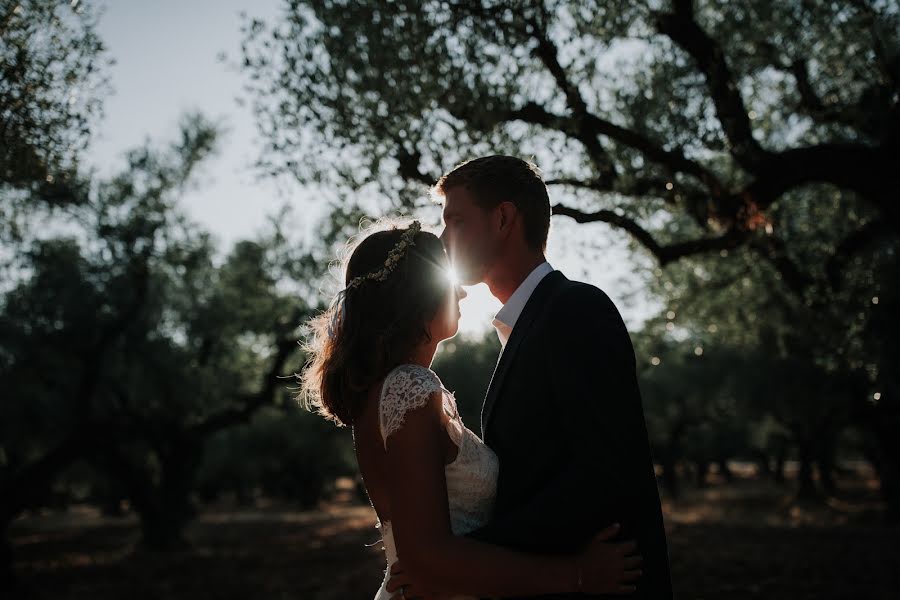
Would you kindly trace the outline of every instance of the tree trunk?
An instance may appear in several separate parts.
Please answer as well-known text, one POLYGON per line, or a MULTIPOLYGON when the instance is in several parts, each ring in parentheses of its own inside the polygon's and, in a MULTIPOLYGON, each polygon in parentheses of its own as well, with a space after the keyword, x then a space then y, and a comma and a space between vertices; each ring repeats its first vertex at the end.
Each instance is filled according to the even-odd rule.
POLYGON ((703 460, 699 460, 695 462, 696 468, 696 483, 698 488, 702 488, 706 487, 707 483, 707 477, 709 470, 710 465, 708 461, 703 460))
POLYGON ((734 479, 733 473, 727 463, 727 458, 720 458, 717 462, 719 472, 724 478, 728 483, 732 483, 734 479))
POLYGON ((834 444, 828 441, 822 441, 819 451, 819 455, 816 461, 816 465, 819 476, 824 492, 829 496, 834 496, 837 492, 837 486, 834 477, 835 466, 834 453, 834 444))
POLYGON ((100 504, 100 508, 104 517, 120 518, 126 515, 122 505, 122 499, 114 495, 103 498, 100 504))
POLYGON ((787 456, 787 452, 784 450, 779 450, 776 455, 775 460, 775 467, 773 475, 773 479, 777 484, 782 485, 786 483, 785 470, 787 456))
POLYGON ((188 520, 176 517, 175 512, 161 508, 153 511, 145 511, 139 514, 142 534, 141 545, 149 550, 158 551, 164 551, 182 547, 186 544, 183 533, 188 520))
POLYGON ((168 448, 160 455, 161 477, 160 484, 149 489, 152 497, 143 501, 138 508, 143 536, 142 542, 145 547, 154 550, 166 550, 185 545, 184 531, 186 527, 196 515, 196 510, 191 501, 190 495, 193 489, 196 470, 200 460, 202 441, 183 438, 168 448))
POLYGON ((139 517, 142 535, 141 544, 148 549, 158 551, 165 551, 185 545, 184 530, 195 514, 187 495, 155 487, 146 497, 131 497, 132 503, 139 517))
POLYGON ((770 464, 769 457, 764 451, 760 450, 755 453, 756 463, 758 468, 757 470, 758 476, 762 479, 767 480, 772 479, 773 475, 772 468, 770 464))
POLYGON ((886 510, 885 517, 888 524, 895 525, 900 525, 900 467, 895 460, 892 464, 883 464, 882 468, 879 472, 881 493, 886 505, 886 510))
MULTIPOLYGON (((668 432, 668 440, 665 446, 662 459, 663 473, 663 484, 674 500, 681 496, 680 495, 681 490, 677 472, 677 465, 678 461, 681 456, 682 444, 682 438, 689 422, 682 416, 671 426, 668 432)), ((684 403, 684 399, 679 397, 675 400, 681 407, 684 403)))
POLYGON ((107 472, 109 477, 122 485, 131 504, 140 519, 143 547, 154 550, 167 550, 184 544, 183 531, 197 513, 189 498, 194 486, 194 478, 201 454, 202 441, 171 431, 164 445, 151 446, 151 450, 142 448, 137 451, 140 457, 145 452, 153 452, 158 458, 161 469, 157 481, 140 460, 134 461, 119 447, 108 447, 91 458, 92 462, 99 468, 107 472), (180 439, 172 441, 178 435, 180 439))
POLYGON ((670 452, 667 451, 662 461, 663 471, 662 477, 664 486, 674 500, 680 496, 680 487, 676 469, 677 462, 670 452))
POLYGON ((894 525, 900 525, 900 444, 897 440, 897 434, 886 431, 879 427, 875 432, 873 442, 875 446, 874 450, 867 453, 869 459, 879 478, 880 484, 880 491, 886 507, 885 518, 888 523, 894 525))
POLYGON ((9 534, 9 525, 24 508, 45 499, 46 491, 53 479, 86 453, 92 446, 92 440, 97 437, 92 435, 93 430, 83 424, 80 429, 73 431, 70 435, 39 458, 27 464, 19 466, 11 477, 5 478, 0 490, 0 590, 10 589, 16 585, 13 550, 9 534))
MULTIPOLYGON (((12 519, 4 515, 0 519, 0 591, 7 592, 11 592, 17 587, 18 583, 15 573, 14 566, 14 557, 12 545, 9 535, 9 524, 12 519)), ((6 598, 6 592, 0 595, 6 598)))
POLYGON ((799 443, 798 447, 800 464, 797 477, 798 481, 798 487, 797 496, 798 500, 813 500, 818 498, 818 493, 813 476, 813 453, 809 443, 804 440, 799 443))

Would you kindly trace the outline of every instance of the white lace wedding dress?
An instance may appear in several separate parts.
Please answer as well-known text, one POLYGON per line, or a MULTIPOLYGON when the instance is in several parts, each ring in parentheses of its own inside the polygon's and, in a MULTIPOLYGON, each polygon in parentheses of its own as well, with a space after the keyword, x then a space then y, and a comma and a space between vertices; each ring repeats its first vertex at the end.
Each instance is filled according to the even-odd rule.
MULTIPOLYGON (((449 418, 447 429, 449 436, 459 449, 456 459, 445 467, 451 526, 454 535, 462 535, 483 526, 490 516, 496 494, 496 487, 499 464, 496 456, 475 433, 465 427, 459 415, 454 394, 445 389, 434 371, 419 365, 404 364, 391 371, 385 378, 379 402, 380 427, 383 441, 403 426, 406 412, 425 405, 434 392, 440 390, 443 397, 443 407, 449 418)), ((398 558, 389 520, 375 525, 380 529, 387 560, 386 574, 374 600, 387 600, 392 597, 385 587, 390 577, 390 568, 398 558)), ((471 600, 471 596, 457 596, 453 600, 471 600)))

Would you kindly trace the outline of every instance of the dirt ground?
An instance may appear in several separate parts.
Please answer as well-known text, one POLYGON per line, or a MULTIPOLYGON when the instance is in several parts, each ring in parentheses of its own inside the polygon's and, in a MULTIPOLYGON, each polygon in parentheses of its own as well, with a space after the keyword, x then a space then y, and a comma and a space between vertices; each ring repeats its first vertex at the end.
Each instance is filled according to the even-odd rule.
MULTIPOLYGON (((139 600, 184 599, 298 600, 371 599, 383 576, 384 560, 372 509, 353 503, 350 493, 316 511, 296 512, 287 507, 262 504, 250 510, 222 509, 206 511, 188 530, 189 547, 160 555, 139 548, 139 531, 135 517, 108 518, 87 507, 76 507, 65 513, 24 516, 11 530, 16 554, 16 570, 25 588, 19 596, 32 599, 139 600)), ((883 526, 873 481, 861 480, 842 482, 841 497, 822 503, 798 505, 787 488, 751 480, 740 480, 731 484, 714 484, 705 489, 690 489, 676 502, 664 499, 672 571, 677 598, 692 600, 762 598, 773 600, 824 599, 900 599, 900 530, 883 526)))

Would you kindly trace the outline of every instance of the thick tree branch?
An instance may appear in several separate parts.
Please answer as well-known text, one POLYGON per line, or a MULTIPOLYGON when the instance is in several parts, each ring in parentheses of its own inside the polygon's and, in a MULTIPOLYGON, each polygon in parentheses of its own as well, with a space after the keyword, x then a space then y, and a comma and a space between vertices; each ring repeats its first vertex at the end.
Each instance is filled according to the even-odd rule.
POLYGON ((766 209, 785 192, 802 185, 812 183, 829 183, 840 188, 857 192, 879 209, 894 228, 900 233, 900 205, 897 201, 897 191, 900 187, 900 162, 891 152, 889 148, 878 148, 852 143, 825 143, 819 145, 792 149, 774 155, 765 172, 745 188, 744 194, 751 199, 762 209, 766 209))
POLYGON ((743 167, 753 172, 761 170, 767 161, 768 154, 753 137, 750 119, 739 90, 727 63, 723 49, 698 24, 694 19, 693 6, 691 0, 679 0, 673 3, 674 12, 661 14, 657 19, 657 28, 691 56, 705 76, 719 121, 731 146, 731 153, 743 167))
POLYGON ((670 182, 663 179, 650 177, 636 179, 626 186, 621 185, 611 186, 606 181, 599 179, 564 178, 550 179, 545 181, 546 186, 561 185, 604 193, 613 192, 624 195, 637 197, 650 195, 664 197, 673 195, 671 191, 666 187, 670 182))
POLYGON ((655 256, 661 266, 685 256, 703 253, 711 251, 735 248, 743 243, 750 233, 733 227, 720 236, 694 239, 662 246, 654 239, 653 235, 633 220, 625 216, 610 210, 601 210, 594 212, 586 212, 557 203, 553 208, 553 215, 560 215, 567 216, 580 223, 605 222, 625 230, 655 256))
POLYGON ((809 73, 805 61, 797 58, 790 66, 790 71, 794 76, 801 99, 802 106, 811 113, 822 115, 825 111, 825 107, 821 100, 813 88, 809 78, 809 73))
MULTIPOLYGON (((701 164, 686 157, 682 152, 666 150, 645 136, 590 114, 586 114, 583 118, 588 122, 595 135, 603 135, 641 152, 647 159, 673 171, 692 175, 708 188, 713 198, 720 198, 727 193, 718 177, 701 164)), ((528 103, 519 108, 506 111, 497 111, 493 113, 494 124, 501 122, 517 120, 555 130, 579 139, 579 125, 570 117, 554 114, 535 103, 528 103)), ((606 189, 613 189, 611 180, 606 189)), ((605 177, 599 177, 600 181, 608 181, 605 177)))
POLYGON ((189 432, 203 436, 231 426, 246 422, 261 407, 272 402, 281 379, 281 374, 288 358, 298 347, 297 340, 292 338, 286 338, 278 341, 276 345, 276 351, 269 369, 263 376, 260 390, 243 398, 241 404, 224 409, 187 428, 189 432))
MULTIPOLYGON (((518 121, 557 131, 581 142, 595 165, 596 175, 585 180, 566 178, 548 181, 548 185, 557 184, 639 197, 651 194, 671 200, 670 189, 645 183, 623 187, 597 159, 609 160, 608 151, 596 142, 600 135, 640 152, 644 158, 672 172, 690 175, 697 179, 707 191, 705 202, 687 203, 695 209, 689 211, 702 227, 710 214, 729 226, 739 229, 753 229, 753 223, 741 221, 766 210, 786 192, 807 184, 826 183, 858 193, 879 208, 893 227, 900 232, 900 203, 896 202, 896 190, 900 188, 900 164, 888 146, 872 147, 857 143, 826 143, 779 152, 768 151, 754 138, 749 115, 722 47, 696 22, 692 0, 676 0, 670 13, 661 14, 657 20, 657 27, 692 57, 705 77, 716 112, 729 142, 731 153, 753 179, 743 190, 730 191, 708 167, 686 157, 681 150, 666 150, 658 143, 638 133, 614 124, 591 113, 576 84, 559 61, 557 46, 547 33, 547 25, 552 16, 544 13, 526 15, 525 26, 515 33, 536 41, 534 53, 551 75, 566 99, 569 114, 556 114, 532 101, 515 107, 485 110, 482 106, 457 105, 448 107, 452 114, 479 129, 486 130, 504 122, 518 121)), ((779 68, 795 74, 801 96, 808 109, 822 113, 831 110, 816 96, 803 63, 787 64, 780 60, 779 68)), ((475 9, 467 3, 456 5, 456 9, 476 18, 495 20, 498 27, 508 26, 491 9, 479 4, 475 9)), ((402 161, 405 177, 426 183, 432 179, 419 171, 416 156, 402 161)), ((631 227, 629 232, 646 242, 651 251, 657 249, 641 232, 631 227)), ((495 107, 509 106, 508 102, 496 98, 486 104, 495 107)), ((610 224, 624 224, 621 220, 608 215, 610 224)))
POLYGON ((398 162, 398 174, 406 180, 411 181, 419 182, 427 186, 433 185, 438 180, 422 172, 420 168, 421 154, 417 151, 409 152, 402 144, 398 143, 395 158, 398 162))
POLYGON ((535 56, 541 61, 551 74, 566 98, 567 104, 572 113, 576 126, 574 130, 577 138, 585 147, 598 173, 598 178, 614 180, 616 175, 614 162, 600 143, 596 119, 591 118, 588 108, 576 85, 570 81, 558 58, 558 50, 556 46, 549 38, 543 24, 537 19, 531 19, 527 22, 530 26, 532 37, 538 42, 534 52, 535 56))
MULTIPOLYGON (((691 0, 677 0, 674 12, 660 15, 657 20, 657 27, 691 56, 705 75, 718 118, 731 145, 731 152, 740 165, 757 177, 744 191, 744 195, 763 210, 788 190, 807 183, 818 182, 828 183, 858 192, 879 207, 896 229, 900 232, 900 208, 895 200, 900 171, 897 160, 889 149, 846 143, 828 143, 776 153, 765 150, 753 137, 750 120, 739 90, 725 59, 724 51, 694 20, 691 0)), ((805 77, 805 69, 795 70, 801 93, 812 106, 821 105, 805 77)))
MULTIPOLYGON (((480 107, 448 107, 452 114, 470 123, 478 123, 484 128, 489 128, 501 122, 517 120, 560 131, 581 142, 597 171, 596 179, 603 182, 607 188, 612 188, 617 177, 614 160, 599 142, 599 136, 604 136, 640 151, 646 158, 675 172, 681 172, 698 178, 715 199, 726 195, 725 188, 714 173, 699 163, 689 159, 679 150, 667 151, 651 139, 601 118, 590 111, 579 90, 559 61, 557 47, 548 34, 546 25, 552 18, 543 7, 538 7, 539 18, 533 15, 525 20, 525 25, 519 33, 538 42, 533 53, 548 70, 565 96, 571 115, 555 115, 536 103, 529 102, 516 109, 487 113, 480 107)), ((501 10, 487 7, 480 3, 460 3, 451 5, 456 10, 477 18, 494 20, 501 28, 501 10)), ((492 106, 505 106, 505 102, 495 99, 492 106)))

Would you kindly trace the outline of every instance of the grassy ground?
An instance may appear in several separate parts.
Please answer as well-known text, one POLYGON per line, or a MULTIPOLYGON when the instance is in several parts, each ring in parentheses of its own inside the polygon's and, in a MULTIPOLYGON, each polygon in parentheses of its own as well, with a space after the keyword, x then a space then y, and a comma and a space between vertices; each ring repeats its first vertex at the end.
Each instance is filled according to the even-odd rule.
MULTIPOLYGON (((370 599, 382 580, 384 561, 371 508, 354 504, 348 495, 313 512, 300 512, 266 504, 250 510, 219 509, 205 512, 188 530, 189 548, 164 554, 147 553, 138 547, 139 532, 134 517, 116 519, 101 517, 92 509, 80 506, 65 513, 30 516, 15 523, 13 533, 18 573, 25 586, 22 598, 107 600, 112 599, 298 599, 303 600, 370 599)), ((895 600, 900 598, 900 531, 882 526, 874 482, 863 477, 841 481, 841 495, 824 503, 796 504, 788 489, 759 481, 741 479, 731 484, 716 483, 705 489, 688 489, 678 501, 664 500, 673 577, 678 599, 872 599, 895 600)))

